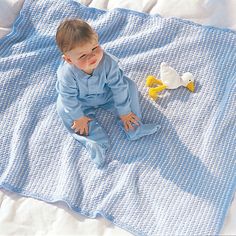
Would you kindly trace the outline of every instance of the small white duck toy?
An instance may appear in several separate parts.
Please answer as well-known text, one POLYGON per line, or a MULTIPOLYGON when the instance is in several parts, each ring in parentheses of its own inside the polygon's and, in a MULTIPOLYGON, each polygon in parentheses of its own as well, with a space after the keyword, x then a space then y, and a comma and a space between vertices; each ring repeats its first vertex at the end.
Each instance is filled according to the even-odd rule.
POLYGON ((158 79, 153 76, 148 76, 146 80, 146 85, 147 87, 151 87, 149 90, 149 95, 152 99, 156 100, 158 96, 158 92, 160 92, 164 90, 165 89, 175 89, 181 86, 183 86, 187 88, 192 92, 194 92, 194 80, 193 75, 189 72, 184 73, 181 77, 174 68, 170 67, 167 63, 163 62, 162 62, 160 66, 160 79, 158 79), (158 87, 153 87, 156 86, 158 87))

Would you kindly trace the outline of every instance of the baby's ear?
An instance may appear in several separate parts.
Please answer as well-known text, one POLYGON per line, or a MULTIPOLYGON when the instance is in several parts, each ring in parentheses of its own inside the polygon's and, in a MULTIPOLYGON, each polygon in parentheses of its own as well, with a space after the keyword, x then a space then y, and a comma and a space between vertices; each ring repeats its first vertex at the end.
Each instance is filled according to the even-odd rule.
POLYGON ((64 59, 67 63, 72 64, 72 62, 69 56, 68 56, 64 54, 62 55, 63 61, 64 59))
POLYGON ((97 33, 97 32, 94 31, 94 36, 97 41, 99 41, 99 37, 97 33))

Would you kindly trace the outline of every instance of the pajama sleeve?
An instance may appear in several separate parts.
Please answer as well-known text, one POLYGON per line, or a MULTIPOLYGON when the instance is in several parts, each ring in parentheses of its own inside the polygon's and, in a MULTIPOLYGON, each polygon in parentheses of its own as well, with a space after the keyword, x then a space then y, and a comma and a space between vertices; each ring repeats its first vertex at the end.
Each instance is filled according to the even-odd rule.
POLYGON ((61 98, 61 101, 65 111, 73 120, 76 120, 84 116, 84 114, 81 108, 81 105, 79 100, 78 99, 79 91, 75 81, 72 73, 65 72, 61 70, 58 70, 57 75, 58 79, 56 85, 56 89, 58 93, 61 98))
POLYGON ((118 63, 114 60, 110 60, 110 62, 106 65, 108 69, 107 78, 107 84, 110 88, 113 94, 114 103, 119 115, 125 115, 130 113, 131 111, 130 100, 129 91, 129 87, 128 83, 125 79, 123 73, 123 72, 119 67, 118 63))

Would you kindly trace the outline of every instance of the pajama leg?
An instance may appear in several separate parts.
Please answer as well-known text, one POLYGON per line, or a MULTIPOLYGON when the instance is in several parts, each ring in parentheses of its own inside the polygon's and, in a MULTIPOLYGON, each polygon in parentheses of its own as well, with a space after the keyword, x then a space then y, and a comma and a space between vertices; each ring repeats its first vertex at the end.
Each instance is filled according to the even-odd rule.
POLYGON ((59 100, 57 103, 57 109, 58 113, 62 120, 65 126, 72 136, 74 138, 87 148, 87 150, 90 154, 93 161, 96 165, 99 168, 103 167, 105 163, 105 153, 106 151, 109 147, 109 143, 108 136, 104 130, 98 123, 95 119, 94 113, 95 113, 94 109, 88 109, 84 111, 85 115, 93 119, 93 120, 89 122, 89 135, 87 136, 83 136, 76 134, 72 128, 71 128, 73 121, 64 110, 63 106, 61 104, 59 100))
POLYGON ((127 80, 129 85, 130 95, 130 100, 131 110, 134 114, 138 116, 140 120, 139 122, 140 126, 135 126, 135 129, 133 130, 126 131, 124 128, 123 124, 120 120, 119 123, 126 134, 127 138, 130 140, 136 140, 144 136, 153 134, 154 133, 160 129, 160 125, 156 124, 143 124, 142 122, 142 118, 139 101, 139 96, 137 86, 135 82, 126 77, 127 80))
POLYGON ((102 127, 98 124, 96 120, 93 119, 93 120, 89 122, 89 135, 87 136, 83 136, 79 135, 74 132, 72 134, 73 137, 85 146, 89 153, 93 161, 97 166, 99 168, 103 167, 105 163, 105 155, 106 151, 109 147, 109 142, 108 137, 106 133, 102 127))

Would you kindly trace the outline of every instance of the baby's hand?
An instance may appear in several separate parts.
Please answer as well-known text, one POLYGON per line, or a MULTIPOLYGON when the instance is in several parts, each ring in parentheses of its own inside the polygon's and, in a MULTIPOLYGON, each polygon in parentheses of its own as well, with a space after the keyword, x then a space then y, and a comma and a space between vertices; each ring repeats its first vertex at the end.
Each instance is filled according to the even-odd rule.
POLYGON ((137 125, 138 126, 139 126, 139 122, 138 124, 139 118, 132 112, 128 113, 130 114, 120 116, 120 118, 122 121, 124 125, 125 130, 127 131, 131 129, 132 130, 134 129, 133 124, 137 125))
POLYGON ((76 134, 81 135, 88 136, 89 132, 88 127, 88 122, 92 120, 91 118, 85 116, 79 119, 74 121, 72 127, 70 128, 74 129, 75 133, 78 133, 76 134))

